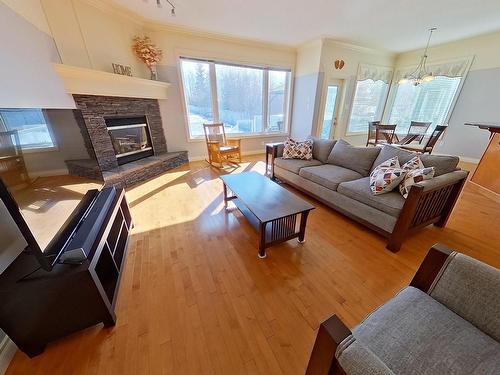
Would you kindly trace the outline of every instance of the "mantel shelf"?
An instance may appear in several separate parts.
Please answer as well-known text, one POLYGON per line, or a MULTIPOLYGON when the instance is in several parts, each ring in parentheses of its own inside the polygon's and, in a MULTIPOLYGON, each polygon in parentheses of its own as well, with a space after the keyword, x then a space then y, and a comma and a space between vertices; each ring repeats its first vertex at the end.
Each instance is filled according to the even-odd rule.
POLYGON ((170 83, 128 76, 62 64, 54 64, 54 68, 63 81, 66 92, 72 94, 78 94, 108 96, 127 97, 157 99, 167 99, 168 89, 170 83))

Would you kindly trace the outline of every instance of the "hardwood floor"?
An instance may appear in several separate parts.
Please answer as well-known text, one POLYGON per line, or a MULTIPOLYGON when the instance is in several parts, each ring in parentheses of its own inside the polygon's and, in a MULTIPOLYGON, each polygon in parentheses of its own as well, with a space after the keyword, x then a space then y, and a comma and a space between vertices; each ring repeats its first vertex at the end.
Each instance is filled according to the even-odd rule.
MULTIPOLYGON (((117 307, 118 323, 112 330, 98 326, 51 344, 43 355, 31 360, 18 351, 6 374, 304 374, 319 322, 336 312, 350 327, 361 321, 368 313, 387 300, 408 283, 430 246, 438 241, 500 268, 500 204, 478 193, 474 185, 468 184, 446 228, 429 227, 410 238, 396 255, 385 249, 384 238, 307 197, 317 208, 309 216, 305 245, 294 240, 269 249, 266 260, 257 259, 257 234, 238 211, 225 212, 222 199, 222 185, 216 170, 200 161, 172 171, 129 190, 127 196, 136 225, 131 242, 117 307)), ((264 171, 263 157, 253 157, 234 173, 246 170, 264 171)))

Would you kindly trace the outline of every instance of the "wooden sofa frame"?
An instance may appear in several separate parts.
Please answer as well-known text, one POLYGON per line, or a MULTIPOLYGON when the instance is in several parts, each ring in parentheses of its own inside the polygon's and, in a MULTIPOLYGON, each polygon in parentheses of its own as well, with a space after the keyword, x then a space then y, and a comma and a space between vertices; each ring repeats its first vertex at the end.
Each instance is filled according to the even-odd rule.
MULTIPOLYGON (((348 327, 347 327, 336 314, 329 318, 320 324, 313 349, 310 358, 306 372, 306 375, 322 375, 345 374, 335 356, 335 352, 342 341, 352 334, 348 327)), ((420 266, 410 284, 410 286, 417 288, 427 293, 430 287, 449 256, 453 251, 439 244, 435 244, 429 251, 420 266)))
MULTIPOLYGON (((317 200, 356 221, 379 233, 388 239, 386 248, 393 252, 399 251, 404 240, 415 231, 432 224, 438 227, 444 227, 450 216, 464 186, 469 172, 463 179, 425 191, 423 187, 418 185, 413 185, 411 188, 407 198, 392 232, 386 231, 354 215, 348 211, 331 203, 299 186, 288 181, 282 181, 287 184, 313 197, 317 200)), ((284 145, 274 145, 272 153, 271 179, 275 180, 274 169, 274 159, 278 157, 280 151, 284 145)))

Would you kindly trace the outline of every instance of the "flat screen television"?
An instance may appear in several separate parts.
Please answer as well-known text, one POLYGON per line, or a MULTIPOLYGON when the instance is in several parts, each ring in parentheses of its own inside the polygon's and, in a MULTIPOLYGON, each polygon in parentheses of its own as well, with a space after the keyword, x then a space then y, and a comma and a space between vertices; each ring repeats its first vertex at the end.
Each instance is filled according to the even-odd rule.
MULTIPOLYGON (((103 185, 103 180, 99 170, 96 157, 80 111, 68 109, 0 108, 0 196, 23 235, 29 248, 38 257, 43 268, 50 269, 57 260, 75 229, 78 222, 89 208, 103 185)), ((0 242, 0 253, 5 245, 0 242)))

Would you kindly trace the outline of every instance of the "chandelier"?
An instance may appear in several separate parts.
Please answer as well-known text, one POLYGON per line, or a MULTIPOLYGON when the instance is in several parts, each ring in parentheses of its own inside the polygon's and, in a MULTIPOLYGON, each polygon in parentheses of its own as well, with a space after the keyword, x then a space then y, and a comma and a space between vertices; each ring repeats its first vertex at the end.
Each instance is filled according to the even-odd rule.
POLYGON ((410 82, 415 86, 417 86, 423 83, 429 82, 433 80, 434 76, 432 72, 427 72, 426 62, 428 57, 427 53, 432 35, 436 29, 438 28, 434 27, 429 29, 429 35, 426 46, 424 52, 416 69, 410 74, 406 74, 403 78, 399 80, 398 84, 404 84, 410 82))
MULTIPOLYGON (((167 0, 165 0, 171 8, 171 16, 174 17, 176 16, 175 10, 175 6, 171 1, 167 0)), ((161 0, 156 0, 157 6, 158 8, 162 8, 162 4, 161 0)))

